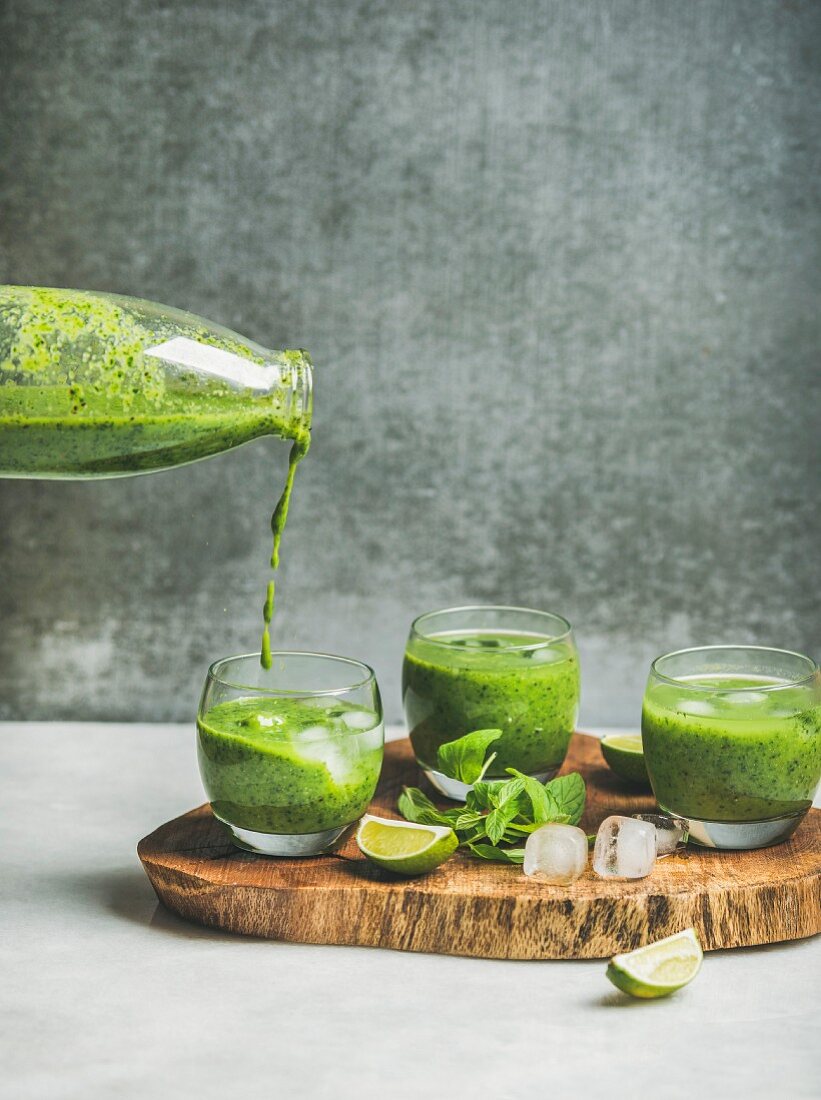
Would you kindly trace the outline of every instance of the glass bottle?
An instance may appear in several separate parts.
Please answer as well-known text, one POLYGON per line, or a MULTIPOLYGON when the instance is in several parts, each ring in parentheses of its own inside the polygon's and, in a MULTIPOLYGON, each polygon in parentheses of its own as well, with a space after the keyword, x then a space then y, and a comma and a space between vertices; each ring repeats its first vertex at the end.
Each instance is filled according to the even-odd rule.
POLYGON ((3 285, 0 289, 0 476, 38 478, 114 477, 164 469, 214 455, 270 433, 306 445, 312 410, 312 371, 308 355, 300 350, 272 351, 193 314, 140 299, 100 292, 3 285))

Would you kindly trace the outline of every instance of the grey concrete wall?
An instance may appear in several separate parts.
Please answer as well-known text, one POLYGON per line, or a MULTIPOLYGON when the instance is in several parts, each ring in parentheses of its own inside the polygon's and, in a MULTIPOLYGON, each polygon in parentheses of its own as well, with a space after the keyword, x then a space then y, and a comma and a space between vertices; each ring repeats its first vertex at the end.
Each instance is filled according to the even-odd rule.
MULTIPOLYGON (((315 448, 300 475, 284 550, 277 643, 349 653, 376 665, 390 718, 400 716, 399 672, 406 627, 417 612, 467 601, 505 601, 562 611, 575 624, 583 660, 583 715, 586 723, 635 723, 648 660, 671 647, 739 639, 821 653, 819 593, 819 51, 821 5, 803 0, 627 0, 573 3, 496 0, 224 1, 5 0, 0 31, 2 157, 0 269, 2 280, 118 290, 190 308, 272 346, 304 344, 317 361, 315 448)), ((270 440, 186 470, 104 484, 0 482, 0 717, 190 719, 210 659, 255 647, 269 549, 268 518, 284 469, 285 445, 270 440)))

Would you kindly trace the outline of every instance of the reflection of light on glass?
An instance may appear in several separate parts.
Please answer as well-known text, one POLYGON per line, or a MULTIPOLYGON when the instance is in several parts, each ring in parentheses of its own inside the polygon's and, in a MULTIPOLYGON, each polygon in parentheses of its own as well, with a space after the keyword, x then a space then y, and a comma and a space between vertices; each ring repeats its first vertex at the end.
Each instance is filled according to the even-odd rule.
POLYGON ((272 381, 270 369, 251 362, 231 352, 183 337, 176 337, 164 343, 145 350, 145 354, 192 369, 197 372, 217 377, 243 387, 269 391, 272 381))

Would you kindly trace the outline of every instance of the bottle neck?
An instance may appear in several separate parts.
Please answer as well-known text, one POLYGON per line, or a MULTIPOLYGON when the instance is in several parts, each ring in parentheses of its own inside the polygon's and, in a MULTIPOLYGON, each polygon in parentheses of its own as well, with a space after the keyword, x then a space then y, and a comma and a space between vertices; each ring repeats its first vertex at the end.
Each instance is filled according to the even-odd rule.
POLYGON ((307 353, 301 350, 287 350, 278 355, 281 380, 286 390, 286 416, 289 424, 294 430, 295 435, 307 434, 311 427, 313 407, 313 373, 311 360, 307 353))

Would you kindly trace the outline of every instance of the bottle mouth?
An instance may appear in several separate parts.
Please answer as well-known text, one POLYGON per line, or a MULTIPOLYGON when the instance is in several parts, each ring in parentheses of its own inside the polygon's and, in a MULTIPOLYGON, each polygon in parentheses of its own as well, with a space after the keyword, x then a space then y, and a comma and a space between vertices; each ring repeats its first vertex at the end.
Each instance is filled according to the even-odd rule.
POLYGON ((285 364, 280 364, 280 370, 284 375, 283 366, 290 368, 290 375, 286 375, 290 389, 290 397, 289 414, 292 421, 310 431, 313 411, 313 367, 309 354, 303 349, 292 349, 281 353, 285 360, 285 364))
POLYGON ((303 352, 305 361, 303 368, 303 388, 302 403, 304 420, 307 428, 311 427, 313 411, 313 369, 311 361, 307 354, 303 352))

